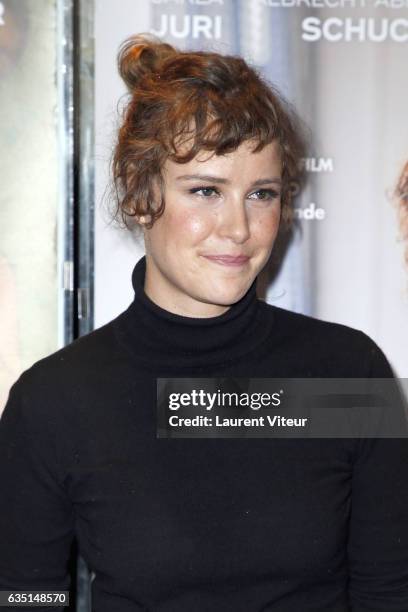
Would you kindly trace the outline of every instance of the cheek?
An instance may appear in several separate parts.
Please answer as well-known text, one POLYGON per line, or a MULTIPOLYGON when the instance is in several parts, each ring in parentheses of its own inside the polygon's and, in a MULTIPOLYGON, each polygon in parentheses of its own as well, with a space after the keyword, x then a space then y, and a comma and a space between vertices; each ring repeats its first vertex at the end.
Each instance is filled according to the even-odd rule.
POLYGON ((273 215, 268 215, 263 217, 257 218, 252 227, 252 234, 254 241, 260 245, 267 247, 271 246, 275 239, 279 228, 279 214, 275 214, 273 215))
POLYGON ((185 244, 196 244, 209 236, 213 229, 214 221, 210 215, 202 213, 198 214, 190 211, 188 212, 180 212, 172 218, 170 225, 169 223, 170 238, 176 239, 181 246, 185 244))

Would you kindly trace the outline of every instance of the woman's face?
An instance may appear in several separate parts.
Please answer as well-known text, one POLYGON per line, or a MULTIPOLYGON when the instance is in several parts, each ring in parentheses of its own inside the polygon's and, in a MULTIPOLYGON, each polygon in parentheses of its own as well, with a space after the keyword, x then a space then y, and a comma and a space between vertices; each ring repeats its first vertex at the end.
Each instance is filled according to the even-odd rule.
POLYGON ((166 310, 183 316, 208 317, 220 315, 244 296, 255 278, 269 258, 277 233, 280 219, 281 163, 278 147, 275 141, 253 154, 254 142, 245 141, 233 152, 220 156, 203 151, 185 165, 168 160, 163 169, 165 210, 150 229, 145 229, 146 265, 145 292, 151 300, 166 310))

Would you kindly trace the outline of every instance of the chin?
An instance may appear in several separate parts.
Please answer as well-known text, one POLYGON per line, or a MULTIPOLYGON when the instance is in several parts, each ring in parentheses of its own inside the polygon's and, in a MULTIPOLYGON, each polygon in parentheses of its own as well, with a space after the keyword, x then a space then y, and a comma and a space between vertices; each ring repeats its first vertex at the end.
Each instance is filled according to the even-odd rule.
POLYGON ((240 300, 247 292, 250 286, 250 284, 240 289, 230 290, 221 290, 212 292, 207 295, 205 301, 210 304, 221 306, 230 306, 234 304, 240 300))

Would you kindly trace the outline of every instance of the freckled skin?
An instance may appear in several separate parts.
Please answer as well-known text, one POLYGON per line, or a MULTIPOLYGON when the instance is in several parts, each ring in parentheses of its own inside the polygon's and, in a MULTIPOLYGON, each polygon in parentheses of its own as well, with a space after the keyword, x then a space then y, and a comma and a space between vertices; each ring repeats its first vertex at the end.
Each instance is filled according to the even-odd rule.
POLYGON ((254 143, 245 142, 235 151, 223 156, 200 154, 187 164, 180 164, 167 160, 163 169, 165 209, 163 214, 150 229, 144 229, 146 253, 146 269, 145 290, 150 299, 166 310, 181 315, 195 317, 209 317, 219 315, 244 296, 257 275, 268 260, 278 231, 280 218, 280 185, 269 181, 254 186, 254 182, 268 178, 281 179, 281 164, 278 147, 275 142, 265 146, 261 152, 253 153, 254 143), (221 265, 205 257, 209 255, 249 256, 249 261, 237 266, 221 265), (221 177, 228 182, 222 183, 200 179, 179 179, 180 176, 197 174, 221 177), (192 188, 203 190, 191 193, 192 188))

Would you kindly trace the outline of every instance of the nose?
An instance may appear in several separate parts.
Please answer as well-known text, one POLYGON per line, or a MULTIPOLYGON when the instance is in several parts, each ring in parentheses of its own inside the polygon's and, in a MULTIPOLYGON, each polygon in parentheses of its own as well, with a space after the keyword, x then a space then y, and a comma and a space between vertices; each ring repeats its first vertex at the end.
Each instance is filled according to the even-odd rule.
POLYGON ((225 201, 222 212, 219 227, 219 235, 223 238, 229 239, 236 244, 242 244, 248 240, 250 233, 248 214, 244 201, 236 199, 236 200, 225 201))

